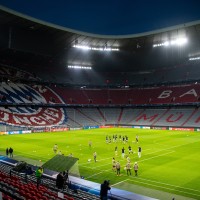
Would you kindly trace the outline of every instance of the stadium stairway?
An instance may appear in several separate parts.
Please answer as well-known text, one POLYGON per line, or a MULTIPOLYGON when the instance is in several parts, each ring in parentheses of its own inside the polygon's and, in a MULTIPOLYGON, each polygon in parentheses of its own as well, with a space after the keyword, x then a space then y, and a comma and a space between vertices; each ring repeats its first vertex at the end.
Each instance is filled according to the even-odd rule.
MULTIPOLYGON (((69 176, 70 183, 66 189, 62 190, 58 190, 55 185, 56 176, 58 172, 51 171, 49 170, 45 170, 43 175, 42 182, 38 190, 36 186, 36 180, 35 175, 29 175, 27 179, 25 178, 25 174, 13 171, 12 168, 19 162, 4 156, 0 156, 0 190, 2 193, 3 199, 8 200, 12 200, 16 199, 23 200, 57 200, 63 199, 72 200, 95 200, 99 199, 99 194, 100 184, 85 180, 77 177, 69 176)), ((110 192, 108 195, 110 200, 156 200, 156 199, 141 195, 122 190, 112 187, 112 195, 110 192)), ((37 167, 32 166, 33 170, 37 167)))

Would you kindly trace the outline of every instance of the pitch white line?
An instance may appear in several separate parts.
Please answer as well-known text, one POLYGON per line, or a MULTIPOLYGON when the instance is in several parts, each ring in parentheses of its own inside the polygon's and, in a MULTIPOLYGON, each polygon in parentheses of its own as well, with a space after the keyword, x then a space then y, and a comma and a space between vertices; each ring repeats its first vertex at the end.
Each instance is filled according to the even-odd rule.
POLYGON ((144 155, 147 155, 159 152, 173 149, 179 147, 190 144, 197 142, 198 141, 193 141, 195 142, 190 142, 185 144, 173 146, 168 148, 157 151, 146 154, 144 155))
MULTIPOLYGON (((101 161, 110 159, 110 160, 114 157, 110 157, 108 158, 96 160, 98 161, 96 162, 101 161)), ((86 163, 79 164, 79 166, 83 166, 88 164, 89 163, 91 162, 84 162, 86 163)), ((91 160, 93 160, 92 158, 91 160)), ((96 167, 95 166, 95 168, 96 168, 96 167)))
POLYGON ((112 187, 116 185, 120 184, 129 180, 130 179, 126 179, 124 180, 119 182, 112 185, 111 184, 112 187))
MULTIPOLYGON (((149 160, 154 158, 159 157, 163 155, 169 154, 175 152, 175 151, 171 151, 163 154, 160 154, 161 155, 154 156, 146 159, 140 160, 138 162, 141 162, 146 160, 149 160)), ((98 166, 94 167, 92 169, 97 169, 97 168, 100 168, 104 166, 107 166, 112 164, 104 164, 104 165, 98 165, 98 166)), ((91 167, 90 168, 91 168, 91 167)))
POLYGON ((101 171, 100 172, 92 175, 86 178, 87 179, 93 177, 106 171, 109 171, 111 169, 107 170, 101 171))
POLYGON ((152 159, 158 157, 172 153, 176 152, 174 151, 170 151, 170 152, 158 155, 159 156, 154 156, 146 159, 140 160, 137 162, 142 162, 143 161, 152 159))
MULTIPOLYGON (((161 154, 157 156, 151 157, 150 158, 138 161, 139 162, 143 162, 141 161, 152 159, 156 157, 158 157, 171 153, 175 152, 173 151, 163 154, 161 154)), ((109 170, 104 170, 98 173, 92 175, 86 178, 89 178, 97 175, 110 170, 112 169, 107 169, 109 170)), ((105 165, 109 165, 111 164, 107 164, 105 165)), ((105 166, 104 164, 103 166, 105 166)))
MULTIPOLYGON (((93 167, 88 167, 84 165, 87 165, 91 162, 86 162, 78 165, 81 166, 92 169, 100 168, 100 167, 109 165, 111 164, 100 165, 93 167)), ((108 158, 97 160, 97 162, 100 161, 108 160, 109 159, 110 160, 114 157, 110 157, 108 158)), ((142 150, 144 151, 151 150, 149 149, 144 149, 146 150, 142 150)), ((135 154, 136 156, 136 153, 132 154, 134 155, 135 154)), ((155 151, 157 152, 161 152, 159 151, 155 151)), ((153 154, 154 153, 156 152, 153 152, 153 154)), ((152 154, 152 153, 148 153, 151 154, 152 154)), ((144 154, 147 155, 149 154, 144 154)), ((164 150, 160 150, 162 151, 164 150)))
POLYGON ((176 187, 189 190, 197 192, 200 192, 199 190, 196 190, 191 188, 187 188, 179 186, 174 185, 161 182, 157 181, 155 181, 148 179, 137 177, 137 179, 141 179, 142 180, 151 182, 159 184, 167 185, 172 187, 176 187))
MULTIPOLYGON (((195 142, 189 142, 191 143, 181 144, 183 145, 178 145, 168 148, 153 152, 146 154, 145 155, 153 154, 158 152, 170 150, 175 148, 179 147, 193 143, 195 142)), ((156 156, 154 156, 154 157, 141 160, 139 162, 146 160, 147 160, 157 157, 161 156, 163 154, 156 156)), ((94 168, 98 168, 104 166, 111 165, 109 164, 104 164, 106 165, 97 166, 94 168)), ((101 160, 106 160, 111 158, 106 158, 108 159, 103 159, 101 160)), ((168 153, 172 153, 172 151, 171 151, 168 153)), ((168 154, 167 152, 166 154, 168 154)), ((163 155, 165 155, 164 153, 163 155)), ((83 165, 82 163, 81 165, 83 165)))
MULTIPOLYGON (((195 142, 190 142, 190 143, 182 144, 184 145, 179 145, 168 148, 153 152, 146 154, 144 155, 147 155, 163 151, 172 149, 178 147, 186 145, 192 143, 193 143, 195 142)), ((93 167, 93 168, 86 166, 83 165, 88 165, 88 161, 87 163, 80 164, 79 166, 82 166, 87 167, 91 169, 97 168, 97 167, 93 167)), ((31 156, 34 154, 25 153, 23 153, 23 155, 19 154, 15 154, 16 156, 19 155, 17 156, 22 156, 23 157, 24 154, 28 155, 32 155, 31 156)), ((36 155, 34 155, 34 157, 45 159, 48 157, 46 157, 36 155)), ((98 160, 101 161, 111 159, 113 158, 111 157, 109 158, 98 160)), ((105 164, 107 165, 103 165, 99 166, 99 167, 108 165, 110 164, 105 164)), ((145 151, 150 149, 144 149, 146 150, 142 150, 145 151)), ((42 155, 46 155, 44 154, 39 154, 42 155)))
POLYGON ((189 194, 195 196, 200 196, 200 194, 196 194, 188 192, 187 192, 180 190, 169 188, 170 187, 165 187, 157 185, 144 182, 135 180, 128 179, 133 182, 143 183, 145 185, 149 185, 154 186, 160 188, 167 189, 173 191, 177 191, 182 193, 189 194))
MULTIPOLYGON (((99 160, 97 160, 97 163, 98 161, 111 160, 114 156, 113 157, 105 158, 105 159, 99 159, 99 160)), ((85 163, 79 164, 79 166, 84 166, 84 165, 88 165, 89 162, 85 162, 85 163)), ((98 168, 98 167, 105 166, 109 164, 106 164, 106 165, 101 165, 101 166, 93 167, 93 170, 94 168, 98 168)), ((151 149, 146 149, 142 151, 146 151, 151 149)), ((135 154, 136 155, 136 153, 134 153, 133 155, 135 154)), ((159 151, 156 151, 156 152, 159 152, 159 151)), ((149 154, 152 154, 152 153, 149 153, 149 154)), ((121 156, 121 154, 118 155, 121 156)), ((145 155, 148 155, 148 154, 145 154, 145 155)), ((88 168, 91 168, 91 167, 88 167, 88 168)), ((160 150, 163 151, 163 150, 160 150)), ((154 153, 154 152, 153 152, 154 153)), ((92 160, 92 159, 91 160, 92 160)), ((87 166, 86 167, 87 167, 87 166)))
MULTIPOLYGON (((22 153, 24 154, 19 153, 15 154, 14 153, 14 157, 18 156, 19 157, 28 158, 23 155, 26 154, 24 155, 28 155, 33 156, 34 155, 34 157, 40 158, 47 159, 47 157, 40 156, 40 155, 44 155, 46 154, 35 155, 33 154, 38 154, 36 153, 32 154, 28 153, 22 153)), ((27 159, 32 159, 35 160, 33 158, 29 158, 27 159)))
POLYGON ((143 152, 148 150, 152 150, 150 149, 144 149, 143 152))

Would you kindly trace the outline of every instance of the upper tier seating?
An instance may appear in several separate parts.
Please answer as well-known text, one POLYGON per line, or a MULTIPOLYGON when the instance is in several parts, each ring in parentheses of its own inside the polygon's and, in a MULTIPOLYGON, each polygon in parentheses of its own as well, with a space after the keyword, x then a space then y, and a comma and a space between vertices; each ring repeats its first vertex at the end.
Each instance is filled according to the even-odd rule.
POLYGON ((73 89, 54 87, 51 89, 45 86, 35 85, 31 86, 23 84, 9 83, 0 84, 0 103, 6 106, 0 107, 0 123, 17 126, 44 127, 49 126, 66 125, 68 114, 68 123, 72 127, 76 127, 112 124, 146 125, 165 126, 192 126, 199 127, 198 122, 198 112, 195 111, 195 108, 187 109, 179 111, 171 109, 170 111, 167 109, 148 109, 150 110, 128 109, 99 107, 95 108, 84 108, 85 104, 103 105, 108 107, 113 104, 123 106, 128 104, 131 105, 148 105, 179 104, 198 103, 200 100, 200 84, 196 84, 173 86, 168 86, 145 88, 108 89, 73 89), (54 107, 57 105, 64 105, 67 104, 79 105, 79 108, 64 108, 54 107), (176 117, 181 112, 180 119, 173 123, 167 118, 167 115, 176 117), (143 116, 137 120, 140 114, 140 111, 143 116), (151 121, 148 121, 148 117, 150 117, 151 121), (47 105, 51 107, 42 107, 47 105))
POLYGON ((68 104, 95 104, 102 105, 113 104, 118 105, 131 104, 135 105, 135 104, 139 105, 144 104, 172 104, 177 103, 181 104, 186 103, 194 103, 194 102, 198 103, 200 100, 200 84, 190 84, 188 85, 166 86, 155 87, 143 88, 137 88, 115 89, 78 89, 74 89, 54 87, 52 89, 58 93, 64 100, 68 104))

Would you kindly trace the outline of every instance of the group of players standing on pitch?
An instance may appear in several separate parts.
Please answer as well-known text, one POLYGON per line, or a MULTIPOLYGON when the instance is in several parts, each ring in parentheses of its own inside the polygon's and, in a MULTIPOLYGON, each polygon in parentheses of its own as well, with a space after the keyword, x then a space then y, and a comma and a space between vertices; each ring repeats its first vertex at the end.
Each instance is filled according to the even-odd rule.
POLYGON ((106 135, 106 143, 108 144, 114 142, 115 142, 115 143, 119 141, 119 142, 123 142, 124 144, 128 142, 129 139, 127 135, 123 136, 119 135, 119 137, 116 133, 115 135, 111 136, 113 137, 106 135))
MULTIPOLYGON (((133 154, 136 152, 133 152, 132 148, 129 144, 127 151, 129 153, 125 154, 126 151, 124 147, 121 150, 121 155, 123 159, 126 158, 127 162, 125 166, 124 165, 124 170, 126 170, 127 174, 128 175, 132 175, 131 171, 132 167, 131 160, 129 156, 131 155, 129 154, 133 154)), ((112 170, 116 172, 117 176, 121 176, 121 166, 119 161, 116 161, 114 157, 113 156, 112 163, 112 170)), ((139 166, 137 162, 134 162, 133 167, 135 174, 136 177, 138 174, 138 172, 139 166)), ((126 136, 121 137, 121 135, 119 137, 119 142, 120 141, 124 143, 124 144, 128 142, 128 137, 126 136), (122 140, 120 140, 120 138, 122 138, 122 140)), ((138 158, 142 157, 141 156, 142 149, 140 145, 138 148, 138 158)), ((139 141, 139 137, 140 136, 136 135, 135 143, 138 143, 139 141)), ((116 145, 115 150, 115 154, 117 157, 118 153, 118 148, 116 145)), ((115 136, 115 140, 112 141, 116 142, 117 141, 116 138, 118 138, 116 134, 115 136)), ((107 140, 108 136, 106 136, 106 143, 108 143, 107 140)))

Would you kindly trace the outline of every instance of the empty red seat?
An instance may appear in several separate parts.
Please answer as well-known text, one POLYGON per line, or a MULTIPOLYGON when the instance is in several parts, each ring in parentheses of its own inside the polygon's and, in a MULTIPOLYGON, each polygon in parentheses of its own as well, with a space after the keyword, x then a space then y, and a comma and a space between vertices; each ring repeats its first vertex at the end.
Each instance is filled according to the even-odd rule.
POLYGON ((40 199, 47 200, 49 199, 45 196, 44 196, 40 199))

